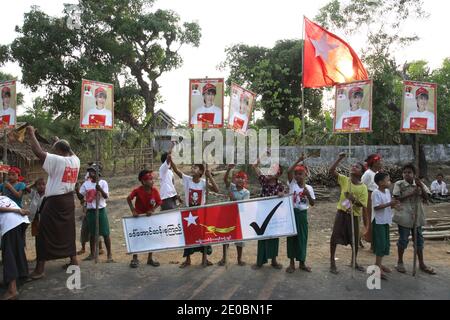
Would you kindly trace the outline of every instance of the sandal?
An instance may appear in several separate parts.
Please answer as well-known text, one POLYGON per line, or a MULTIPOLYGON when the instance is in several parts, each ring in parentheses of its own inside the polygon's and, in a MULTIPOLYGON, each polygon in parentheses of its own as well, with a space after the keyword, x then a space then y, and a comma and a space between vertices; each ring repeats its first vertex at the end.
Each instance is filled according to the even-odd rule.
POLYGON ((245 266, 246 264, 246 262, 242 261, 238 261, 237 265, 241 266, 245 266))
POLYGON ((388 279, 388 278, 384 272, 383 271, 380 275, 380 278, 383 280, 387 281, 388 279))
POLYGON ((138 268, 139 264, 139 260, 135 260, 133 259, 130 263, 130 267, 133 268, 138 268))
POLYGON ((436 275, 436 273, 434 269, 430 267, 424 266, 426 267, 420 267, 420 270, 424 272, 425 273, 432 275, 436 275))
POLYGON ((191 265, 191 263, 189 262, 184 261, 179 267, 180 268, 186 268, 186 267, 191 265))
POLYGON ((299 269, 306 272, 310 272, 308 273, 312 272, 311 268, 309 266, 303 265, 304 266, 299 266, 299 269))
POLYGON ((219 261, 218 264, 220 266, 225 266, 225 264, 226 264, 224 260, 223 259, 219 261))
POLYGON ((336 266, 330 266, 330 268, 329 272, 335 275, 339 274, 339 273, 336 266))
POLYGON ((108 257, 110 258, 107 258, 106 263, 115 263, 115 262, 112 257, 108 257))
POLYGON ((206 263, 203 263, 202 261, 202 266, 205 267, 211 266, 214 264, 208 260, 206 260, 206 263))
POLYGON ((160 265, 160 263, 156 261, 152 260, 148 260, 147 263, 147 265, 150 265, 154 267, 159 267, 160 265))
POLYGON ((395 267, 398 272, 401 273, 405 274, 407 272, 405 268, 403 263, 402 263, 400 264, 399 264, 395 267))
POLYGON ((38 274, 34 272, 32 272, 29 277, 33 280, 37 280, 41 279, 45 277, 45 274, 44 273, 38 274))
POLYGON ((385 273, 389 273, 387 274, 392 273, 392 270, 390 268, 383 266, 382 265, 381 270, 385 273))
POLYGON ((286 268, 286 272, 291 274, 295 272, 295 266, 288 266, 290 267, 286 268))
POLYGON ((87 257, 82 260, 84 261, 90 261, 94 260, 94 256, 90 255, 88 256, 87 257))
POLYGON ((262 265, 255 264, 250 267, 254 270, 258 270, 262 268, 262 265))

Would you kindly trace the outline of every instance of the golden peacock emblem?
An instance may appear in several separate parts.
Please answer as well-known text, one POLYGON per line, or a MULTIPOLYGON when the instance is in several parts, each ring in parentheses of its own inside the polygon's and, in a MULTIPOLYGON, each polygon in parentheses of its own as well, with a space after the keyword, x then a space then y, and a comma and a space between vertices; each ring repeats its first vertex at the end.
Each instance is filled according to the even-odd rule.
POLYGON ((222 234, 226 234, 231 232, 235 230, 236 228, 236 226, 234 226, 226 228, 219 228, 215 226, 208 226, 201 224, 199 224, 203 227, 207 229, 207 233, 210 233, 214 235, 215 236, 217 236, 216 233, 222 234))

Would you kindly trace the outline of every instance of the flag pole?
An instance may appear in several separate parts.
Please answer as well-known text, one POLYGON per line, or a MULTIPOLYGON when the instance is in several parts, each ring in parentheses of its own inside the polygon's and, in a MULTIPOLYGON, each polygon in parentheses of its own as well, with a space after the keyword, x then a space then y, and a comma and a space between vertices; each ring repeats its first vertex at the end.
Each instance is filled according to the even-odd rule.
POLYGON ((96 225, 95 232, 95 261, 96 265, 98 263, 99 251, 99 193, 97 189, 99 185, 99 137, 98 130, 96 130, 95 133, 95 141, 96 163, 96 168, 95 166, 96 174, 96 198, 95 217, 95 221, 96 225))
POLYGON ((301 93, 301 105, 302 105, 301 109, 301 113, 302 133, 302 152, 304 155, 305 149, 305 120, 304 122, 305 117, 304 112, 305 114, 305 109, 304 88, 303 80, 304 76, 304 66, 305 64, 304 60, 305 40, 305 17, 303 14, 302 29, 302 36, 303 40, 302 47, 302 72, 301 93))
MULTIPOLYGON (((418 210, 420 198, 416 195, 414 219, 413 222, 413 240, 414 248, 413 267, 413 271, 412 275, 415 277, 416 276, 417 264, 417 231, 417 224, 418 210)), ((420 150, 419 145, 419 135, 415 133, 415 162, 417 173, 416 179, 420 179, 419 174, 420 176, 419 163, 419 154, 420 150)), ((418 187, 416 182, 416 188, 418 187)))
MULTIPOLYGON (((355 272, 356 265, 356 261, 355 234, 356 234, 355 230, 355 226, 353 212, 353 204, 350 200, 350 217, 351 221, 352 237, 352 271, 351 275, 353 280, 355 272)), ((349 158, 348 156, 349 164, 349 187, 348 191, 350 196, 351 194, 352 187, 351 172, 352 164, 350 160, 352 155, 351 151, 352 139, 352 135, 353 134, 349 133, 349 158)))

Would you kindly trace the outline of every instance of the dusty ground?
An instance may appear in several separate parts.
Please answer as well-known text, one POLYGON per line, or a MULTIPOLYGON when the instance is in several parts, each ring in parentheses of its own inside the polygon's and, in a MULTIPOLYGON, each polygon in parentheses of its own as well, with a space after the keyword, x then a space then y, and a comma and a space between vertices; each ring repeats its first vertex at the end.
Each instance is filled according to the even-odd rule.
MULTIPOLYGON (((438 276, 429 276, 421 273, 414 279, 411 274, 405 275, 393 273, 390 281, 382 283, 384 289, 376 292, 367 290, 366 284, 367 274, 355 272, 355 278, 351 280, 351 269, 347 267, 351 256, 351 248, 338 247, 337 260, 340 275, 334 276, 328 273, 329 253, 329 240, 334 219, 337 190, 326 191, 330 198, 319 200, 315 207, 309 210, 309 242, 308 263, 314 270, 310 275, 299 271, 291 275, 266 267, 259 271, 253 271, 250 267, 256 260, 256 242, 247 242, 243 255, 248 266, 240 267, 236 265, 236 250, 231 246, 228 268, 216 266, 221 257, 222 250, 220 246, 216 246, 210 259, 215 265, 204 270, 199 266, 201 254, 193 255, 193 266, 186 270, 179 270, 178 266, 182 261, 182 250, 154 253, 155 258, 162 264, 157 268, 145 265, 145 255, 140 255, 141 265, 138 269, 130 269, 128 265, 130 257, 127 253, 123 234, 121 218, 130 214, 126 201, 126 197, 133 187, 137 185, 135 175, 131 176, 107 178, 110 185, 110 199, 108 203, 109 222, 112 233, 114 264, 105 264, 106 257, 102 254, 99 265, 92 262, 81 262, 82 280, 82 290, 69 291, 64 284, 68 276, 61 267, 66 261, 61 260, 48 263, 46 279, 23 285, 21 289, 22 299, 231 299, 362 299, 450 299, 450 255, 445 252, 450 249, 450 241, 427 241, 425 254, 427 263, 437 270, 438 276)), ((432 205, 427 208, 428 217, 450 217, 450 203, 432 205)), ((374 258, 367 247, 361 251, 359 258, 361 264, 365 266, 374 264, 374 258)), ((280 250, 279 261, 287 267, 286 238, 280 240, 280 250)), ((28 234, 27 243, 27 255, 30 261, 35 258, 34 239, 28 234)), ((391 255, 385 259, 385 265, 394 268, 396 261, 396 245, 392 242, 391 255)), ((412 270, 412 248, 405 255, 408 271, 412 270)), ((210 197, 210 203, 224 201, 227 196, 218 194, 210 197)), ((81 209, 77 207, 77 228, 79 231, 81 209)), ((220 187, 224 190, 221 174, 215 178, 220 187)), ((253 183, 252 196, 256 196, 257 185, 253 183)), ((181 191, 181 183, 177 178, 177 189, 181 191)), ((32 261, 30 267, 35 265, 32 261)))

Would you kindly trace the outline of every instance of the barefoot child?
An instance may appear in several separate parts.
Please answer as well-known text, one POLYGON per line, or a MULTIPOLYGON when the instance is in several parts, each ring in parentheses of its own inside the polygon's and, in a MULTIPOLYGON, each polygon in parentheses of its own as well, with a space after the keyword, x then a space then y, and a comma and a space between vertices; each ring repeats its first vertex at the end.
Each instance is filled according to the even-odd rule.
POLYGON ((404 251, 407 249, 410 233, 415 239, 414 230, 414 223, 416 220, 417 232, 417 239, 414 241, 417 246, 417 253, 419 261, 419 266, 422 271, 429 274, 436 274, 433 268, 426 266, 423 255, 424 241, 422 232, 422 228, 425 224, 425 215, 422 200, 425 201, 429 198, 430 192, 420 179, 416 178, 416 169, 414 165, 408 164, 403 167, 403 180, 397 181, 394 186, 393 193, 394 197, 401 202, 401 208, 394 210, 394 214, 393 221, 398 224, 399 238, 397 243, 398 251, 398 263, 396 269, 401 273, 406 273, 403 260, 404 251))
MULTIPOLYGON (((183 184, 185 196, 185 203, 187 207, 192 207, 204 205, 206 201, 206 179, 202 179, 203 174, 205 173, 210 183, 208 187, 214 192, 218 192, 219 190, 217 185, 209 170, 205 171, 205 167, 201 164, 196 164, 192 165, 192 176, 187 175, 178 170, 178 169, 172 158, 171 165, 173 172, 179 176, 183 180, 183 184)), ((213 264, 207 259, 207 255, 212 254, 212 246, 203 246, 201 247, 191 248, 185 249, 183 255, 186 259, 180 266, 181 269, 191 265, 191 255, 196 252, 202 252, 202 263, 203 267, 211 266, 213 264)))
MULTIPOLYGON (((237 201, 250 199, 250 193, 248 189, 246 189, 246 185, 248 181, 248 176, 243 170, 233 175, 233 182, 229 183, 229 172, 236 166, 230 163, 224 176, 224 182, 226 187, 229 192, 231 202, 232 201, 237 201)), ((243 248, 245 245, 243 241, 235 243, 237 251, 237 262, 239 266, 244 266, 245 262, 242 259, 243 248)), ((218 264, 221 266, 225 266, 227 249, 229 245, 225 244, 223 247, 223 257, 218 264)))
POLYGON ((392 200, 389 188, 391 184, 389 174, 380 172, 375 175, 374 180, 378 187, 378 188, 373 191, 371 196, 372 200, 371 202, 373 207, 372 211, 373 213, 371 217, 372 229, 372 240, 375 256, 376 254, 376 265, 381 269, 381 279, 387 280, 386 273, 391 273, 391 270, 382 264, 382 260, 384 256, 388 256, 390 252, 390 233, 389 229, 392 222, 392 213, 391 208, 397 207, 400 203, 398 200, 392 200))
POLYGON ((290 260, 290 265, 285 271, 292 274, 295 270, 295 260, 299 261, 299 269, 310 273, 312 269, 305 264, 306 258, 308 234, 308 225, 307 212, 309 205, 314 206, 315 197, 313 189, 311 186, 306 184, 306 167, 299 165, 304 159, 303 155, 288 169, 288 176, 289 194, 293 195, 294 211, 295 219, 297 230, 297 236, 287 238, 287 255, 290 260))
MULTIPOLYGON (((282 174, 282 170, 281 166, 277 165, 275 170, 268 175, 263 175, 259 167, 259 158, 257 162, 253 167, 258 177, 258 179, 261 185, 261 197, 284 196, 285 188, 279 180, 279 178, 282 174)), ((251 267, 254 269, 259 269, 271 259, 271 266, 276 269, 282 269, 283 266, 277 262, 277 258, 279 249, 279 237, 274 239, 262 240, 258 240, 257 255, 257 260, 256 264, 251 267)))
MULTIPOLYGON (((159 192, 154 186, 153 174, 152 171, 147 170, 143 170, 138 174, 138 179, 142 185, 131 192, 127 199, 128 204, 132 213, 133 217, 137 217, 141 215, 151 216, 155 211, 162 203, 159 192), (133 201, 136 197, 135 205, 133 207, 133 201)), ((153 259, 152 252, 148 252, 147 264, 156 267, 160 266, 160 263, 153 259)), ((133 254, 132 262, 131 260, 130 265, 131 268, 137 268, 139 265, 138 254, 133 254)))
MULTIPOLYGON (((338 158, 329 170, 329 174, 337 178, 338 183, 340 187, 340 198, 337 207, 337 212, 330 241, 330 272, 334 274, 338 273, 335 261, 335 254, 337 245, 352 245, 352 233, 354 233, 355 268, 360 271, 365 272, 364 268, 356 263, 358 250, 359 228, 359 218, 367 207, 368 195, 367 187, 361 182, 361 178, 364 172, 364 166, 360 163, 356 163, 352 165, 350 173, 351 179, 336 172, 336 169, 340 162, 346 157, 346 153, 341 153, 338 158), (354 222, 354 231, 352 232, 351 218, 354 222)), ((353 265, 353 261, 351 261, 351 266, 353 265)))
POLYGON ((99 220, 99 236, 103 236, 107 252, 107 263, 114 262, 112 256, 110 234, 109 223, 106 208, 106 200, 109 196, 109 190, 107 182, 103 179, 99 179, 101 176, 100 169, 96 164, 92 164, 87 170, 89 174, 89 179, 84 182, 77 194, 79 199, 85 201, 87 210, 86 216, 90 237, 90 255, 83 260, 93 260, 95 253, 96 216, 96 203, 98 198, 99 220), (98 188, 96 185, 98 178, 98 188), (97 177, 97 172, 98 170, 99 177, 97 177))
POLYGON ((30 214, 29 218, 32 222, 31 229, 32 236, 35 237, 37 236, 39 225, 39 210, 41 206, 45 194, 46 182, 44 178, 38 178, 32 186, 28 189, 30 193, 30 203, 29 208, 30 214))

